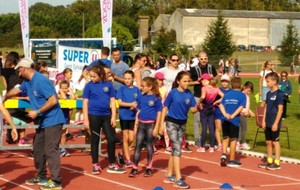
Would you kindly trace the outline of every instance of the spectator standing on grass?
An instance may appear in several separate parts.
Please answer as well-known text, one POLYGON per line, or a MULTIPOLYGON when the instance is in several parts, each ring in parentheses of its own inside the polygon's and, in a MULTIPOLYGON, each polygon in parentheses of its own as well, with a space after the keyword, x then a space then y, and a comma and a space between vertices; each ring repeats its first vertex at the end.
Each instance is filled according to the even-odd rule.
POLYGON ((129 69, 132 70, 134 73, 134 78, 133 85, 139 88, 140 88, 142 77, 142 73, 141 71, 144 66, 147 62, 147 57, 146 55, 142 53, 138 53, 138 55, 137 53, 134 59, 134 63, 132 67, 129 69))
POLYGON ((111 66, 111 74, 114 80, 113 86, 116 92, 121 86, 125 85, 124 84, 124 80, 123 75, 126 70, 129 70, 129 66, 124 62, 121 59, 121 53, 120 49, 116 48, 113 48, 112 51, 112 56, 114 61, 113 62, 111 66))
POLYGON ((109 47, 103 46, 101 49, 101 58, 94 61, 90 63, 90 64, 87 68, 87 70, 93 66, 98 64, 100 60, 103 64, 104 64, 108 66, 110 68, 112 64, 111 60, 109 60, 109 57, 110 51, 109 47))
POLYGON ((278 86, 279 78, 278 74, 274 72, 270 72, 272 73, 267 74, 265 78, 266 78, 267 85, 271 90, 267 93, 266 102, 262 124, 262 128, 265 129, 266 146, 267 152, 267 163, 258 164, 260 168, 265 168, 269 170, 277 170, 281 169, 280 162, 280 145, 279 140, 281 123, 281 119, 283 111, 283 105, 284 97, 283 93, 279 90, 278 86), (273 147, 275 154, 275 158, 273 161, 273 147))
POLYGON ((160 55, 159 53, 159 57, 156 62, 158 62, 156 64, 158 69, 160 69, 164 67, 165 67, 166 63, 167 63, 166 56, 165 55, 161 53, 160 55))
POLYGON ((267 85, 265 78, 265 76, 269 73, 273 72, 273 65, 270 61, 266 61, 263 65, 262 70, 261 69, 259 76, 260 74, 259 87, 259 93, 261 100, 261 105, 259 106, 264 107, 265 105, 266 95, 269 90, 270 90, 268 86, 267 85))
POLYGON ((283 92, 284 97, 283 110, 282 116, 282 120, 285 120, 287 116, 287 103, 290 103, 289 96, 291 95, 292 91, 292 85, 290 81, 289 79, 288 81, 288 72, 286 71, 282 71, 280 75, 281 77, 280 82, 279 80, 279 85, 278 85, 281 92, 283 92))
POLYGON ((168 135, 172 143, 173 147, 169 160, 168 165, 167 173, 163 183, 174 183, 174 186, 180 188, 189 188, 189 185, 183 180, 180 169, 181 146, 183 139, 184 135, 186 131, 186 124, 189 110, 193 113, 197 112, 196 102, 191 91, 188 88, 190 78, 190 74, 184 71, 178 72, 178 74, 173 84, 173 88, 169 93, 164 103, 164 107, 162 113, 161 121, 160 126, 164 127, 166 121, 167 131, 168 135), (174 177, 173 172, 175 175, 174 177))
POLYGON ((56 92, 50 80, 40 73, 33 69, 33 60, 24 57, 15 68, 19 70, 19 75, 24 78, 24 80, 19 87, 11 89, 5 96, 3 100, 25 91, 28 93, 30 102, 32 109, 27 115, 31 118, 39 121, 39 126, 36 132, 33 147, 33 152, 34 162, 37 172, 37 176, 26 181, 26 185, 41 185, 40 190, 49 189, 62 189, 61 180, 60 168, 59 143, 64 121, 64 116, 59 104, 56 92), (48 182, 47 177, 46 161, 48 164, 49 170, 51 174, 51 178, 48 182))
POLYGON ((231 84, 232 90, 226 94, 225 94, 219 107, 224 117, 223 118, 222 130, 223 134, 223 145, 220 165, 223 167, 227 166, 230 167, 241 167, 242 164, 237 160, 236 160, 235 156, 237 141, 239 136, 240 120, 240 114, 242 110, 246 105, 246 95, 240 91, 241 89, 241 78, 237 77, 231 78, 231 84), (229 157, 229 161, 227 165, 227 157, 226 155, 228 146, 230 148, 229 157))
POLYGON ((162 73, 164 75, 165 79, 165 85, 168 92, 170 91, 172 87, 172 83, 173 83, 175 79, 177 74, 181 71, 179 67, 178 68, 179 62, 179 56, 176 54, 171 54, 169 57, 169 63, 168 65, 164 67, 159 69, 154 73, 151 75, 153 76, 158 72, 162 73))
POLYGON ((116 164, 115 151, 115 136, 116 116, 115 91, 112 86, 111 82, 106 81, 106 74, 103 68, 97 65, 90 67, 89 73, 91 81, 87 83, 84 89, 82 97, 83 97, 83 103, 84 125, 86 129, 90 128, 91 134, 91 149, 92 165, 92 174, 99 174, 102 170, 99 164, 99 146, 100 132, 102 128, 108 142, 107 147, 108 153, 109 165, 107 171, 109 173, 125 173, 126 171, 122 169, 116 164))
MULTIPOLYGON (((204 52, 199 52, 198 57, 199 62, 195 66, 190 68, 191 80, 192 80, 189 84, 190 86, 194 86, 194 93, 195 101, 198 102, 201 96, 201 89, 202 85, 200 81, 199 83, 199 78, 201 78, 202 74, 206 73, 210 75, 212 78, 217 76, 217 72, 215 68, 210 64, 208 62, 208 57, 206 53, 204 52)), ((201 146, 200 127, 200 114, 194 114, 194 119, 193 124, 194 132, 195 144, 198 148, 199 147, 201 146)))

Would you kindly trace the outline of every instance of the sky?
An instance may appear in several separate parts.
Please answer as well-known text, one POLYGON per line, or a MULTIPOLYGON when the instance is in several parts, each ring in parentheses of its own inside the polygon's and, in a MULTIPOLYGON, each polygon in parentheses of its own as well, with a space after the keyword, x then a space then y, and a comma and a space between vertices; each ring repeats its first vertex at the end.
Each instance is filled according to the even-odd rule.
MULTIPOLYGON (((0 0, 0 14, 14 13, 18 13, 19 12, 18 3, 19 0, 0 0)), ((76 0, 28 0, 29 2, 29 7, 33 5, 38 2, 41 2, 50 4, 54 6, 61 5, 66 5, 73 4, 71 3, 78 1, 76 0)))

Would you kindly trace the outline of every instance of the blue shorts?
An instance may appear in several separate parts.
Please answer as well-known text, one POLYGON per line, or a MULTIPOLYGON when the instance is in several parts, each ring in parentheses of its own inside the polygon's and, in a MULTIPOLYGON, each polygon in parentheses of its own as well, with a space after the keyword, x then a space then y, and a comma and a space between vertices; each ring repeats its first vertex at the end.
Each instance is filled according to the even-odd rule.
POLYGON ((214 118, 215 120, 220 119, 221 120, 223 116, 223 115, 218 107, 214 110, 214 118))

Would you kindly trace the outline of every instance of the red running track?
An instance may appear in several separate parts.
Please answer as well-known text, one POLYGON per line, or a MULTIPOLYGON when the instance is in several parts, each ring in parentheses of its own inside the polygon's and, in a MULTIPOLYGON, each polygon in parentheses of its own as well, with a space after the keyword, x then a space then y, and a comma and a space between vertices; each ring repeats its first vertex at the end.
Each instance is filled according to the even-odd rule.
MULTIPOLYGON (((239 155, 237 157, 243 165, 241 168, 236 168, 220 167, 219 162, 221 153, 217 152, 211 153, 207 152, 203 153, 197 153, 195 147, 191 147, 194 153, 183 153, 181 164, 182 172, 187 182, 191 187, 191 189, 217 189, 224 183, 229 183, 236 189, 263 189, 267 190, 274 189, 282 189, 289 190, 300 189, 300 174, 299 176, 300 165, 282 163, 282 170, 270 171, 258 168, 258 164, 261 162, 261 158, 239 155)), ((176 189, 170 184, 165 184, 162 182, 166 171, 169 155, 164 153, 163 149, 159 149, 158 153, 155 157, 154 166, 154 175, 151 177, 144 177, 143 173, 146 162, 146 151, 142 151, 142 156, 139 167, 140 175, 136 178, 129 178, 128 175, 131 169, 127 169, 127 174, 110 174, 106 172, 108 160, 103 158, 99 159, 103 172, 99 175, 92 175, 91 172, 92 167, 90 155, 85 154, 77 149, 70 149, 72 156, 61 158, 62 165, 61 170, 63 181, 63 189, 70 190, 86 190, 84 189, 94 190, 98 189, 105 190, 121 190, 125 189, 142 190, 150 190, 158 186, 168 190, 176 189)), ((0 151, 0 188, 3 190, 39 189, 39 186, 29 186, 25 184, 25 180, 30 178, 35 174, 35 170, 32 158, 28 155, 29 150, 24 151, 0 151)), ((117 146, 118 152, 121 146, 117 146)))

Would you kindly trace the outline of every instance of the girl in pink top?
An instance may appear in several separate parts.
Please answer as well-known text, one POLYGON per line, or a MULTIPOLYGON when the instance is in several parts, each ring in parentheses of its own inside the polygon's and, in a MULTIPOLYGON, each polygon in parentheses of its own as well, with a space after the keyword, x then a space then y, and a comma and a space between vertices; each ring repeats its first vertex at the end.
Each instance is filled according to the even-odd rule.
POLYGON ((223 97, 223 93, 220 90, 216 85, 216 83, 215 79, 212 79, 210 75, 205 73, 201 77, 202 86, 200 99, 198 103, 198 107, 200 108, 200 119, 202 127, 202 132, 201 145, 197 150, 197 152, 205 152, 205 147, 207 128, 209 128, 210 138, 210 145, 209 152, 214 152, 215 137, 214 112, 214 106, 221 102, 222 97, 223 97), (218 94, 221 98, 217 100, 215 100, 218 94))

